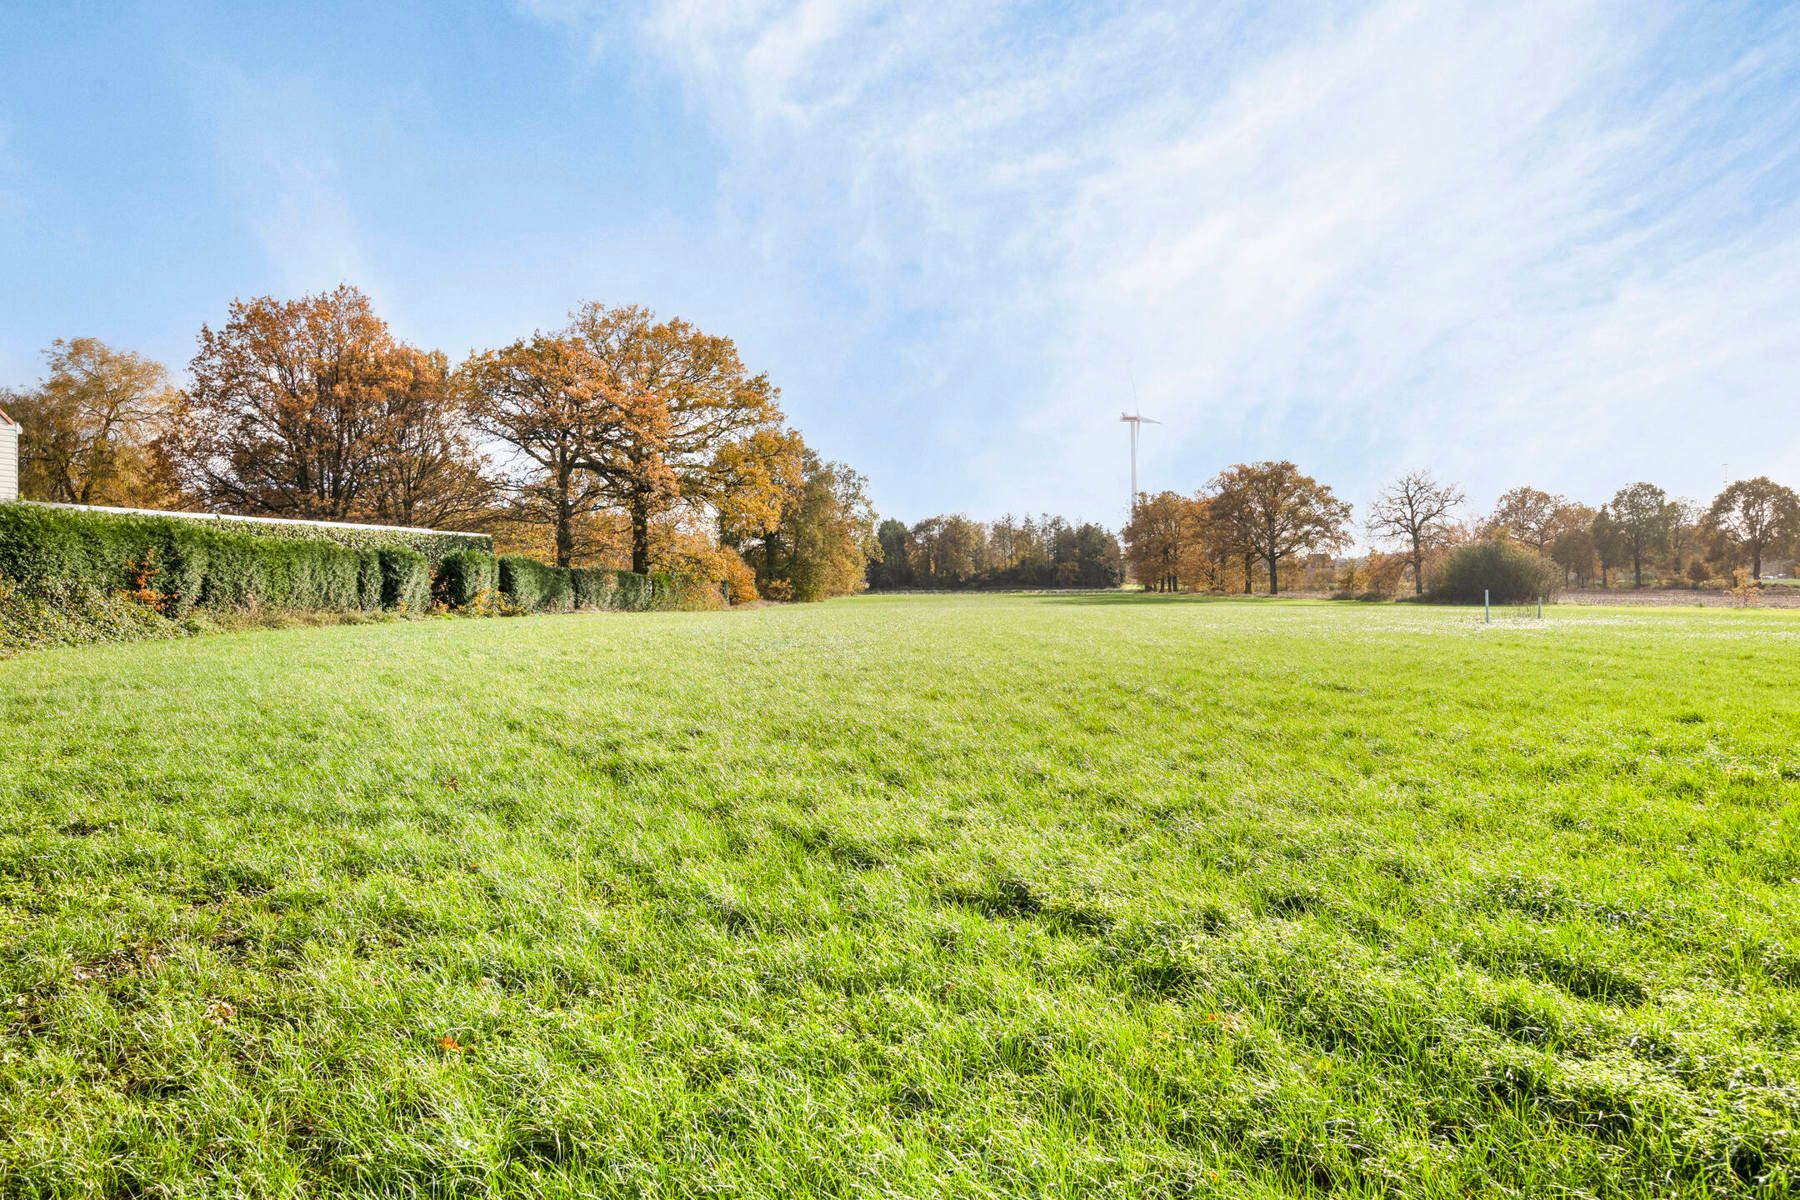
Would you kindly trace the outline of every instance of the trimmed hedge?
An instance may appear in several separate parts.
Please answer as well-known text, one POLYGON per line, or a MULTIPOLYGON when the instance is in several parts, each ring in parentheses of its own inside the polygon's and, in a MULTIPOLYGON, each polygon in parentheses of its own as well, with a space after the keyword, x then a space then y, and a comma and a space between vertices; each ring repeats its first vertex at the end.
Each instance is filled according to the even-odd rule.
POLYGON ((448 608, 492 613, 481 597, 499 592, 516 612, 565 612, 575 609, 637 611, 681 607, 685 594, 674 577, 592 568, 560 569, 521 555, 496 559, 486 549, 466 547, 445 551, 435 573, 425 551, 397 545, 352 547, 322 538, 270 537, 241 532, 222 523, 26 503, 0 504, 0 579, 19 594, 74 611, 91 601, 134 600, 162 616, 179 619, 196 610, 290 612, 370 612, 385 608, 421 614, 431 608, 434 598, 448 608))
POLYGON ((524 613, 568 611, 574 607, 571 574, 568 568, 550 566, 524 555, 508 555, 499 558, 499 582, 501 592, 516 611, 524 613))
POLYGON ((570 572, 573 606, 580 610, 603 609, 614 607, 613 598, 618 589, 617 579, 620 574, 630 574, 602 568, 572 568, 570 572))
POLYGON ((467 549, 492 553, 492 539, 489 535, 397 527, 335 524, 299 519, 256 519, 217 514, 192 513, 167 515, 126 509, 87 508, 73 505, 43 504, 39 506, 75 513, 85 517, 130 518, 179 521, 207 530, 282 540, 325 541, 357 550, 378 550, 399 545, 423 553, 434 570, 448 554, 467 549))
POLYGON ((380 556, 377 550, 365 548, 358 551, 359 567, 359 607, 364 611, 376 611, 381 609, 383 601, 383 578, 380 556))
POLYGON ((403 547, 391 547, 378 550, 381 571, 383 607, 405 612, 421 612, 429 609, 431 598, 431 575, 429 563, 425 555, 419 551, 403 547))
POLYGON ((433 588, 435 599, 452 609, 470 609, 481 603, 483 596, 496 592, 499 587, 499 559, 484 550, 459 550, 446 555, 438 566, 433 588))
POLYGON ((364 554, 330 541, 254 537, 177 519, 136 516, 23 504, 0 505, 0 576, 40 595, 107 594, 122 591, 152 594, 161 610, 179 617, 194 608, 355 611, 364 607, 364 554))
POLYGON ((548 566, 526 556, 510 555, 499 559, 500 590, 514 610, 521 612, 560 612, 580 610, 646 611, 676 607, 681 595, 672 576, 664 574, 642 575, 628 571, 597 568, 561 568, 548 566))

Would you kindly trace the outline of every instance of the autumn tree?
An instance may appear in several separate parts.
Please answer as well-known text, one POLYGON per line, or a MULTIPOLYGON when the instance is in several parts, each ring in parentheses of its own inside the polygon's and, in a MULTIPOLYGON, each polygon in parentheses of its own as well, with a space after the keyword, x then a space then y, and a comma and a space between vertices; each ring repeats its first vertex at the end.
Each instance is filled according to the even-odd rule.
POLYGON ((1240 514, 1239 521, 1246 546, 1266 566, 1271 596, 1279 592, 1278 571, 1281 560, 1304 551, 1332 551, 1349 543, 1347 527, 1351 517, 1351 506, 1337 499, 1330 489, 1303 473, 1290 461, 1262 462, 1231 467, 1214 481, 1213 493, 1228 497, 1240 514))
POLYGON ((767 594, 798 601, 814 601, 861 590, 866 584, 866 567, 881 551, 863 477, 841 464, 825 461, 810 450, 804 450, 798 476, 783 500, 777 526, 743 546, 744 558, 756 572, 758 587, 767 594))
POLYGON ((443 353, 401 348, 395 352, 401 363, 395 385, 384 393, 383 437, 365 510, 375 520, 387 524, 444 528, 469 528, 485 524, 493 514, 497 493, 474 439, 466 392, 455 384, 443 353))
POLYGON ((980 571, 985 538, 981 525, 962 514, 948 514, 921 521, 912 528, 911 535, 915 550, 914 573, 919 582, 936 587, 959 587, 975 581, 980 571))
POLYGON ((1184 566, 1191 562, 1196 536, 1194 502, 1175 491, 1140 497, 1123 532, 1126 559, 1136 580, 1147 590, 1166 592, 1179 591, 1183 585, 1184 566))
POLYGON ((1451 513, 1466 500, 1464 493, 1455 484, 1439 483, 1428 471, 1414 471, 1403 476, 1388 487, 1376 500, 1366 528, 1372 538, 1401 542, 1406 548, 1412 571, 1416 594, 1423 594, 1424 565, 1427 552, 1444 542, 1455 526, 1451 513))
POLYGON ((21 427, 20 487, 24 496, 60 503, 168 507, 179 501, 179 479, 166 442, 174 427, 181 400, 162 365, 132 352, 115 350, 98 339, 87 337, 54 341, 46 354, 48 377, 33 391, 9 393, 5 406, 21 427))
POLYGON ((622 407, 645 413, 648 419, 633 423, 623 438, 596 445, 580 465, 592 473, 606 496, 626 512, 632 527, 632 570, 647 570, 651 556, 650 540, 653 518, 676 505, 717 507, 742 471, 741 459, 726 453, 759 432, 780 426, 779 395, 765 374, 751 375, 730 338, 707 335, 680 319, 658 322, 648 309, 587 304, 574 313, 564 336, 580 345, 599 367, 600 377, 622 407))
POLYGON ((1751 579, 1761 579, 1764 554, 1779 551, 1800 538, 1800 494, 1763 476, 1732 483, 1717 496, 1706 513, 1706 523, 1751 562, 1751 579))
POLYGON ((1576 583, 1585 585, 1599 567, 1599 554, 1591 527, 1566 528, 1551 545, 1550 558, 1564 570, 1566 576, 1573 579, 1576 583))
MULTIPOLYGON (((457 375, 476 426, 517 453, 510 475, 516 501, 526 512, 541 515, 554 529, 554 554, 557 565, 568 566, 575 555, 575 530, 580 519, 606 506, 615 496, 589 464, 626 453, 624 446, 654 443, 660 436, 661 413, 656 405, 614 388, 608 371, 580 339, 539 333, 497 350, 472 355, 457 375)), ((648 569, 647 561, 633 566, 648 569)))
POLYGON ((199 350, 190 365, 193 384, 183 422, 180 457, 191 482, 211 506, 233 511, 339 521, 358 515, 372 499, 382 458, 394 438, 393 394, 410 386, 412 363, 362 293, 346 284, 330 292, 283 301, 265 297, 233 302, 226 324, 217 330, 202 326, 199 350))
POLYGON ((1566 526, 1565 508, 1568 504, 1567 498, 1527 486, 1512 489, 1502 495, 1488 521, 1488 527, 1529 547, 1539 554, 1546 554, 1549 546, 1566 526))
POLYGON ((1643 564, 1667 546, 1672 525, 1678 513, 1662 489, 1646 482, 1639 482, 1617 491, 1609 506, 1612 530, 1622 562, 1629 562, 1633 570, 1634 587, 1643 587, 1643 564))

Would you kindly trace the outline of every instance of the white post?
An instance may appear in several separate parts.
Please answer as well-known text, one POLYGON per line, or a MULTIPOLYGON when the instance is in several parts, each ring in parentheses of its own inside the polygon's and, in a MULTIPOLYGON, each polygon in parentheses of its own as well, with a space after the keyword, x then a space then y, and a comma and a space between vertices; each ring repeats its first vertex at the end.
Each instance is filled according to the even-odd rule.
POLYGON ((1490 593, 1489 589, 1484 589, 1484 623, 1491 623, 1490 598, 1490 593))
POLYGON ((1543 596, 1539 595, 1537 603, 1537 618, 1541 621, 1543 618, 1543 596))

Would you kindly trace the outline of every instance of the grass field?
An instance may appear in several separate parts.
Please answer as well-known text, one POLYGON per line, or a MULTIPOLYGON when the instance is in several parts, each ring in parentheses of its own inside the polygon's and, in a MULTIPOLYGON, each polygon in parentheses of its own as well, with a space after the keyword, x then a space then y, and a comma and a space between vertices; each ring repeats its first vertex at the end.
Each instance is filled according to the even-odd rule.
POLYGON ((571 1195, 1562 1196, 1789 1194, 1800 1168, 1800 613, 1552 608, 1544 625, 1415 607, 1046 596, 873 598, 733 613, 455 620, 230 634, 178 642, 42 651, 0 663, 0 1185, 5 1196, 571 1195))

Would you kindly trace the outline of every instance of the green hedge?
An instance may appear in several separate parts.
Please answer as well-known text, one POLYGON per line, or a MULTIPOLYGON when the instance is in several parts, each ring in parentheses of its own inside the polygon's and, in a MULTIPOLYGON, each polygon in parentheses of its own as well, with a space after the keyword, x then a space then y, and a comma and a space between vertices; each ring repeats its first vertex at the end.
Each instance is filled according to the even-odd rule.
MULTIPOLYGON (((355 611, 379 607, 385 586, 377 551, 353 549, 333 541, 263 537, 187 520, 14 503, 0 505, 0 576, 35 594, 47 596, 107 595, 140 587, 162 596, 161 608, 177 617, 195 608, 312 611, 355 611)), ((430 579, 424 554, 406 549, 424 579, 430 579)))
POLYGON ((483 550, 459 550, 449 554, 439 563, 433 588, 435 599, 453 609, 471 609, 481 603, 483 596, 496 592, 499 587, 499 562, 495 556, 483 550))
POLYGON ((522 612, 559 612, 577 610, 645 611, 676 606, 680 594, 671 575, 640 575, 628 571, 597 568, 560 568, 548 566, 526 556, 503 556, 499 561, 499 588, 513 609, 522 612))
POLYGON ((359 607, 365 611, 377 611, 383 606, 383 577, 379 551, 366 548, 357 551, 359 563, 359 607))
POLYGON ((570 569, 547 565, 527 556, 508 555, 499 558, 499 582, 501 592, 514 609, 523 613, 568 611, 574 606, 570 569))
POLYGON ((492 541, 489 535, 383 526, 339 525, 296 519, 256 519, 214 514, 172 514, 165 516, 134 511, 83 508, 76 506, 42 505, 92 517, 179 520, 207 530, 282 540, 323 541, 358 550, 403 547, 423 553, 434 569, 449 554, 464 550, 492 552, 492 541))
POLYGON ((445 551, 434 572, 426 551, 400 545, 351 547, 332 540, 244 533, 223 523, 24 503, 0 504, 0 578, 29 594, 67 604, 79 597, 112 597, 143 588, 155 594, 159 611, 177 619, 196 609, 358 612, 386 608, 418 613, 429 610, 434 598, 449 608, 481 611, 481 596, 498 591, 519 613, 601 609, 640 611, 681 607, 685 593, 673 577, 594 568, 558 569, 525 556, 495 557, 484 549, 466 546, 445 551))
POLYGON ((422 612, 429 608, 431 600, 431 574, 429 562, 423 553, 406 547, 391 547, 378 550, 381 570, 383 607, 405 612, 422 612))

